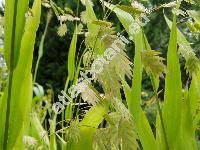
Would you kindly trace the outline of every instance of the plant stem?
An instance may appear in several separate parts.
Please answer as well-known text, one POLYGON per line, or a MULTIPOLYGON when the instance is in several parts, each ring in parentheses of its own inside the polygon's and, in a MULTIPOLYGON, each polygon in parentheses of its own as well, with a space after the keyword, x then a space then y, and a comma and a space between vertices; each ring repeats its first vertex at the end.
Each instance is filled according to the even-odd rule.
POLYGON ((51 19, 51 15, 49 18, 48 16, 49 14, 48 13, 52 13, 50 12, 47 13, 47 18, 47 19, 45 27, 44 33, 41 38, 39 48, 38 54, 38 58, 36 64, 34 75, 33 83, 37 82, 36 81, 37 73, 39 65, 41 58, 43 55, 43 46, 44 42, 47 32, 48 27, 51 19))
POLYGON ((154 81, 153 83, 153 87, 156 98, 156 102, 158 109, 160 119, 161 123, 162 131, 163 129, 164 140, 165 142, 166 150, 169 150, 169 146, 167 140, 166 132, 164 124, 163 115, 162 117, 162 112, 160 104, 157 93, 156 87, 154 81))

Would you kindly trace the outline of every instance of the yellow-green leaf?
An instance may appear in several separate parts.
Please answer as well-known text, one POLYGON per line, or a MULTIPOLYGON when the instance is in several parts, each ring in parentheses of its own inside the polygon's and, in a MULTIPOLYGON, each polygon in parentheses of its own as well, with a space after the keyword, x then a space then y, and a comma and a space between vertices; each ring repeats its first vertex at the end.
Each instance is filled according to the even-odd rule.
POLYGON ((167 136, 167 139, 168 145, 170 149, 174 149, 176 143, 178 138, 173 133, 177 133, 178 136, 180 130, 181 112, 182 93, 182 89, 181 74, 180 69, 179 58, 177 48, 177 37, 176 20, 176 16, 174 16, 173 23, 171 31, 169 44, 168 48, 167 59, 167 70, 165 82, 165 93, 163 110, 163 114, 164 124, 167 136), (176 82, 176 86, 174 86, 174 82, 176 82))
POLYGON ((75 57, 76 51, 77 37, 77 27, 76 25, 74 32, 73 37, 71 42, 69 51, 68 56, 68 72, 69 80, 72 81, 74 77, 75 69, 75 57))

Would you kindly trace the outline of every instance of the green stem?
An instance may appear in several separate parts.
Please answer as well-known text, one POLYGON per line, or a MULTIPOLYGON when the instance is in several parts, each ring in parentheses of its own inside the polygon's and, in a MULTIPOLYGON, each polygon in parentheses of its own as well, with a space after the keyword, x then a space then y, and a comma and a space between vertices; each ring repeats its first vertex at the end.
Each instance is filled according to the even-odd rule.
MULTIPOLYGON (((38 56, 38 57, 35 69, 33 83, 35 83, 37 75, 37 73, 39 65, 41 58, 43 55, 43 46, 44 42, 47 32, 48 27, 51 19, 51 17, 48 18, 48 15, 50 14, 47 14, 47 19, 45 28, 44 33, 41 38, 39 47, 38 56)), ((50 12, 49 12, 48 13, 52 13, 50 12)))
POLYGON ((164 124, 164 120, 162 114, 162 112, 160 104, 157 93, 156 87, 154 81, 153 83, 153 88, 156 98, 156 102, 158 109, 160 119, 161 123, 161 127, 163 131, 164 138, 166 149, 167 150, 169 150, 169 146, 167 140, 166 132, 164 124))

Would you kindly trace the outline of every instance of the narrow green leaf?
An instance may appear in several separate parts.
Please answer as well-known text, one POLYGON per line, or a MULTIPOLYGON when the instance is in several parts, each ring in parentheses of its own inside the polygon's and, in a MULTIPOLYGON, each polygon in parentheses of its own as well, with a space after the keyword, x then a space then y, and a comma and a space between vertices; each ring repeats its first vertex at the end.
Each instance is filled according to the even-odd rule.
MULTIPOLYGON (((190 44, 186 39, 179 29, 177 27, 177 41, 180 47, 184 47, 182 48, 180 48, 179 51, 186 60, 187 61, 189 60, 190 56, 194 56, 197 54, 195 54, 193 49, 191 48, 190 44)), ((169 27, 173 26, 172 25, 172 22, 165 16, 165 19, 169 27)), ((197 56, 196 58, 198 59, 197 56)), ((200 74, 200 71, 199 72, 200 74)))
POLYGON ((41 38, 38 52, 38 58, 36 64, 34 75, 33 83, 37 82, 36 81, 37 73, 40 61, 43 55, 43 46, 44 48, 43 44, 44 46, 44 41, 46 36, 48 27, 52 16, 51 12, 52 13, 50 10, 48 13, 47 11, 47 17, 45 29, 43 34, 41 38))
MULTIPOLYGON (((7 141, 4 141, 4 148, 8 149, 9 150, 15 148, 15 149, 19 148, 19 149, 23 147, 22 138, 23 135, 26 130, 26 128, 28 125, 30 112, 31 108, 30 109, 32 97, 32 77, 31 72, 32 66, 33 52, 36 34, 39 25, 40 19, 41 2, 40 0, 36 0, 34 3, 32 10, 32 15, 31 15, 27 18, 25 27, 24 32, 21 43, 20 52, 18 63, 13 73, 12 82, 12 87, 8 87, 7 89, 11 88, 11 94, 10 99, 6 96, 2 99, 0 107, 3 112, 8 108, 4 105, 6 100, 10 101, 9 113, 8 111, 5 113, 9 114, 7 119, 8 127, 6 124, 6 129, 5 126, 5 120, 0 121, 0 127, 3 128, 3 133, 1 133, 1 135, 0 139, 6 139, 6 136, 7 136, 7 141), (3 138, 3 134, 7 135, 5 136, 3 138), (5 133, 4 132, 4 127, 5 129, 5 133)), ((5 114, 1 114, 1 118, 5 118, 5 114)), ((7 95, 7 91, 6 90, 5 95, 7 95)), ((2 142, 1 144, 0 146, 2 146, 2 142)))
POLYGON ((180 69, 179 58, 177 48, 177 37, 176 20, 176 16, 174 16, 173 21, 173 23, 170 36, 168 51, 167 56, 167 70, 165 82, 165 93, 163 111, 163 116, 167 137, 167 141, 170 149, 174 149, 177 139, 177 137, 173 135, 175 133, 179 134, 180 129, 181 113, 182 90, 181 74, 180 69), (176 82, 176 86, 174 86, 174 82, 176 82))
POLYGON ((1 96, 0 103, 0 109, 2 112, 0 114, 1 121, 0 122, 0 149, 3 149, 4 137, 5 128, 6 116, 7 106, 6 108, 7 104, 7 100, 6 102, 8 95, 8 85, 5 89, 5 90, 2 97, 1 96))
POLYGON ((186 86, 184 93, 184 99, 182 103, 182 110, 181 123, 180 130, 181 128, 180 134, 181 136, 176 137, 180 139, 176 149, 187 150, 196 150, 198 149, 197 146, 195 139, 195 131, 191 122, 193 122, 193 118, 192 116, 190 104, 189 93, 187 88, 186 86))
POLYGON ((92 7, 91 2, 90 4, 88 0, 85 0, 86 4, 86 10, 87 24, 88 30, 90 34, 97 34, 98 28, 100 27, 96 26, 98 25, 92 24, 92 20, 93 21, 97 20, 96 16, 92 7))
POLYGON ((143 69, 141 59, 141 51, 145 50, 144 49, 144 41, 142 29, 140 29, 136 35, 135 33, 135 54, 134 63, 132 87, 132 95, 131 99, 127 99, 128 103, 128 107, 135 120, 137 131, 143 147, 145 149, 150 149, 148 150, 155 149, 156 149, 156 146, 155 139, 148 121, 141 107, 141 89, 142 77, 142 73, 143 69))
MULTIPOLYGON (((200 71, 200 64, 197 64, 196 67, 198 67, 196 72, 191 75, 192 76, 192 80, 190 88, 189 97, 190 97, 191 109, 193 117, 194 117, 196 111, 198 106, 197 104, 197 100, 198 102, 200 98, 199 92, 200 94, 200 75, 199 77, 200 71)), ((180 46, 179 51, 185 59, 186 60, 186 64, 190 59, 190 58, 198 60, 198 59, 195 54, 193 49, 191 48, 190 44, 186 39, 179 29, 177 27, 177 41, 179 45, 180 46)), ((165 15, 165 19, 169 27, 170 26, 172 25, 172 23, 165 15)), ((194 121, 194 126, 198 125, 197 124, 197 122, 195 123, 194 121)))
POLYGON ((53 150, 57 150, 56 137, 55 131, 56 127, 56 120, 57 116, 55 115, 54 115, 52 120, 50 120, 50 148, 48 149, 53 150))
POLYGON ((69 80, 72 81, 74 77, 75 71, 75 57, 76 51, 77 37, 77 27, 76 25, 74 32, 73 37, 71 42, 69 51, 68 56, 68 72, 69 80))
POLYGON ((25 20, 25 13, 27 12, 28 6, 28 0, 7 0, 5 4, 5 43, 4 41, 5 49, 5 56, 6 62, 8 67, 10 67, 10 53, 12 48, 11 43, 12 38, 15 41, 13 49, 14 53, 13 63, 14 61, 14 67, 16 67, 19 58, 21 42, 22 36, 24 32, 25 20), (13 35, 13 31, 15 32, 13 35))
POLYGON ((200 93, 199 95, 200 87, 199 83, 198 79, 199 80, 197 76, 195 75, 193 75, 189 91, 189 97, 190 101, 191 113, 194 118, 196 114, 196 110, 198 109, 198 104, 199 106, 198 102, 200 101, 200 93))

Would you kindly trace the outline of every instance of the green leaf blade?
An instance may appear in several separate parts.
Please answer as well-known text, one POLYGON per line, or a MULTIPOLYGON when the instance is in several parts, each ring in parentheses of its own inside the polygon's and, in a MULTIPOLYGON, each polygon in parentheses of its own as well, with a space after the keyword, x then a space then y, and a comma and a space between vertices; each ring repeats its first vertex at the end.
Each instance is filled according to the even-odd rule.
POLYGON ((74 77, 75 71, 75 57, 76 51, 77 37, 77 27, 76 25, 74 32, 72 40, 70 46, 68 57, 68 72, 69 80, 72 81, 74 77))
POLYGON ((173 23, 171 31, 169 44, 167 56, 167 70, 165 82, 165 93, 163 111, 163 116, 167 137, 167 141, 170 149, 174 149, 177 138, 174 134, 175 133, 179 134, 179 130, 181 118, 181 109, 182 93, 182 89, 181 74, 180 69, 179 58, 177 48, 177 37, 176 20, 176 16, 174 16, 173 23))

